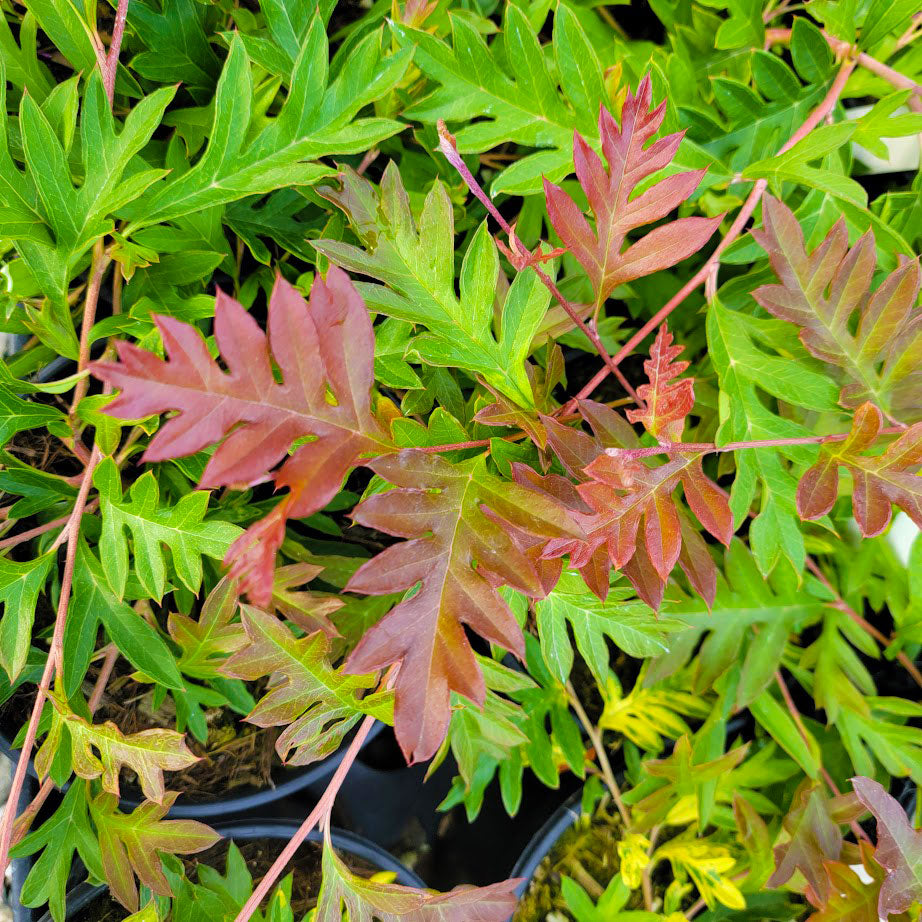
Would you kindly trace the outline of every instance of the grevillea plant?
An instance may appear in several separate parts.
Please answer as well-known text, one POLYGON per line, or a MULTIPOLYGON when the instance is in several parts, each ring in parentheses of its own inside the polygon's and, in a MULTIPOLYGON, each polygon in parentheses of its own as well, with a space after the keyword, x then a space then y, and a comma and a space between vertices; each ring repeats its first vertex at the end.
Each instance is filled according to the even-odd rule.
POLYGON ((332 0, 123 0, 110 4, 35 0, 2 6, 0 169, 1 329, 12 343, 0 365, 0 725, 17 759, 10 803, 17 804, 30 768, 40 784, 30 804, 0 820, 0 869, 13 857, 33 858, 20 899, 64 922, 71 871, 105 885, 135 922, 193 919, 199 901, 216 920, 294 920, 283 870, 313 827, 327 830, 314 922, 489 922, 549 920, 911 920, 922 911, 922 832, 905 808, 922 780, 922 538, 922 344, 918 146, 922 133, 922 61, 918 4, 896 0, 651 2, 638 19, 618 4, 558 0, 343 3, 332 0), (335 798, 376 721, 391 726, 406 762, 456 766, 443 806, 477 816, 494 782, 510 817, 527 813, 526 773, 549 787, 583 785, 584 826, 601 861, 584 865, 577 840, 545 883, 505 880, 512 854, 489 886, 434 893, 355 874, 334 852, 328 835, 335 798), (217 787, 272 785, 272 774, 338 756, 336 772, 278 860, 256 885, 234 850, 225 875, 187 870, 219 837, 205 823, 169 812, 190 799, 190 773, 212 764, 217 787), (895 138, 909 151, 903 171, 866 174, 895 138), (233 772, 219 752, 263 752, 233 772))

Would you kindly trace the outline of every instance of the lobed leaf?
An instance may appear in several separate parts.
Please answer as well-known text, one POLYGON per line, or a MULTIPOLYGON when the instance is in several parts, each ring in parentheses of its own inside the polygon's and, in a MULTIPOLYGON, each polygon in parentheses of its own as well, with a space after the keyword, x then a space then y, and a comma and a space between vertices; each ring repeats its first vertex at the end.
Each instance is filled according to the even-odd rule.
POLYGON ((496 587, 505 584, 537 598, 545 593, 535 565, 521 549, 515 531, 538 537, 576 536, 579 532, 559 503, 488 473, 484 455, 454 464, 427 452, 408 450, 369 463, 374 471, 399 489, 372 496, 357 507, 353 515, 358 523, 409 540, 392 546, 361 566, 349 581, 346 590, 376 595, 418 588, 364 635, 345 665, 349 672, 364 673, 401 663, 396 682, 395 726, 398 740, 409 760, 419 761, 432 757, 446 735, 450 714, 450 692, 458 692, 481 706, 486 693, 483 678, 463 626, 523 657, 522 631, 496 587))

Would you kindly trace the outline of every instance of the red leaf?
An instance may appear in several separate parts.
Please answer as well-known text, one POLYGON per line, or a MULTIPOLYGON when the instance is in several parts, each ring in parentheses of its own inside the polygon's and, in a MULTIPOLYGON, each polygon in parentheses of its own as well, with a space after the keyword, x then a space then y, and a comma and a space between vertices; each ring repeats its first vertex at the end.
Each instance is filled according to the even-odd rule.
POLYGON ((838 494, 838 467, 845 466, 851 474, 853 482, 852 505, 856 521, 864 537, 872 537, 884 531, 890 522, 893 503, 902 509, 918 526, 922 528, 922 479, 914 474, 922 463, 922 423, 917 423, 908 429, 879 456, 867 456, 863 454, 878 438, 883 422, 881 411, 871 403, 865 403, 856 411, 851 431, 846 441, 822 445, 819 460, 802 476, 797 493, 797 507, 802 518, 810 520, 822 517, 832 508, 838 494))
POLYGON ((122 391, 106 410, 115 417, 133 419, 175 410, 178 414, 163 423, 143 458, 151 462, 188 455, 220 441, 202 476, 201 486, 248 485, 265 479, 277 463, 285 459, 274 475, 276 484, 292 491, 279 515, 253 529, 233 546, 228 559, 239 561, 234 569, 255 603, 268 605, 272 584, 272 560, 284 534, 284 516, 306 517, 324 506, 338 492, 344 477, 362 453, 389 446, 388 436, 371 411, 374 339, 368 312, 344 271, 331 266, 326 280, 315 278, 309 303, 287 282, 278 276, 269 304, 267 336, 241 304, 219 291, 215 311, 215 336, 227 373, 211 357, 198 329, 170 317, 155 317, 166 351, 166 361, 129 343, 117 343, 120 363, 102 362, 93 365, 94 374, 122 391), (294 440, 306 437, 313 439, 285 458, 294 440), (272 361, 281 372, 281 383, 274 379, 272 361))
POLYGON ((636 390, 643 403, 640 410, 627 410, 627 417, 633 423, 642 422, 647 431, 660 441, 677 442, 681 440, 686 418, 694 406, 694 378, 674 380, 688 368, 688 361, 675 362, 676 357, 684 350, 684 346, 672 344, 672 337, 664 323, 660 328, 648 359, 643 364, 650 383, 641 386, 636 390))
POLYGON ((641 82, 635 95, 628 92, 622 111, 620 130, 610 113, 600 106, 599 125, 602 149, 609 166, 607 171, 596 153, 578 133, 574 135, 574 168, 595 218, 595 233, 575 202, 562 189, 545 179, 544 185, 549 216, 558 235, 587 272, 595 290, 597 304, 601 304, 616 286, 674 265, 702 248, 722 218, 684 217, 658 227, 623 251, 626 235, 631 230, 661 219, 692 195, 705 170, 682 172, 666 177, 632 199, 632 194, 642 181, 670 164, 685 133, 674 133, 644 147, 660 127, 665 113, 665 101, 651 111, 651 83, 648 75, 641 82))
POLYGON ((521 545, 521 533, 543 538, 574 537, 580 533, 561 504, 533 490, 501 480, 487 471, 484 455, 454 464, 432 454, 411 450, 371 461, 372 470, 399 488, 367 498, 354 512, 354 519, 363 525, 410 540, 389 547, 359 569, 345 588, 350 591, 379 595, 405 591, 419 584, 415 594, 405 599, 365 634, 345 665, 349 672, 366 673, 401 663, 396 682, 395 726, 398 740, 409 761, 422 761, 432 756, 443 741, 450 717, 449 696, 453 690, 482 705, 485 692, 482 674, 464 631, 464 625, 520 656, 525 655, 521 629, 495 587, 505 584, 534 597, 543 595, 542 575, 521 545))
POLYGON ((870 400, 885 410, 890 416, 910 423, 922 418, 922 376, 918 373, 922 356, 922 326, 916 304, 920 286, 919 260, 903 261, 872 294, 870 289, 876 264, 874 237, 870 230, 849 249, 846 224, 842 218, 809 255, 806 250, 803 232, 791 209, 770 196, 763 197, 763 228, 751 233, 766 251, 781 284, 761 286, 752 295, 772 315, 800 326, 800 339, 813 355, 842 369, 843 387, 839 401, 850 409, 870 400))
POLYGON ((859 776, 852 779, 854 790, 859 800, 874 816, 877 821, 878 846, 874 858, 888 873, 881 887, 878 908, 881 918, 908 911, 913 902, 922 902, 922 830, 913 829, 902 806, 878 783, 868 778, 859 776))

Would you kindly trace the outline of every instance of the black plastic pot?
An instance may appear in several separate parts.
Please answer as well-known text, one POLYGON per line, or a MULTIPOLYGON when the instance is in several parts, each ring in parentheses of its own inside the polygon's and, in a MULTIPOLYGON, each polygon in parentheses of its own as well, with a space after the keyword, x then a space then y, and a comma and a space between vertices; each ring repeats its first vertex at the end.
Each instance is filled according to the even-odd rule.
MULTIPOLYGON (((170 818, 188 818, 211 822, 217 817, 225 818, 260 810, 264 811, 276 802, 312 787, 323 786, 345 757, 347 747, 344 743, 339 750, 320 762, 301 768, 283 770, 278 783, 263 789, 250 789, 237 794, 198 803, 184 802, 180 799, 167 813, 170 818)), ((19 756, 19 751, 12 748, 9 739, 0 732, 0 752, 15 764, 19 756)), ((121 808, 126 811, 134 810, 142 801, 124 796, 120 801, 121 808)), ((366 745, 381 732, 382 725, 376 722, 367 736, 366 745)), ((31 778, 39 780, 31 759, 28 770, 31 778)))
POLYGON ((581 814, 580 805, 583 789, 579 789, 565 802, 558 808, 532 838, 518 859, 510 875, 511 878, 523 878, 517 889, 517 894, 520 899, 526 892, 541 862, 551 851, 562 835, 578 821, 581 814))
MULTIPOLYGON (((426 886, 420 878, 391 855, 373 843, 348 831, 332 829, 332 839, 335 849, 358 858, 382 871, 389 871, 396 874, 396 882, 405 886, 422 888, 426 886)), ((297 832, 298 824, 294 823, 256 819, 249 821, 242 821, 216 826, 217 830, 226 838, 239 842, 261 839, 272 839, 286 842, 297 832)), ((68 916, 80 911, 107 892, 107 887, 82 883, 72 890, 67 901, 68 916)), ((322 842, 322 833, 315 829, 308 837, 308 841, 317 843, 322 842)), ((46 913, 38 922, 52 922, 50 914, 46 913)))

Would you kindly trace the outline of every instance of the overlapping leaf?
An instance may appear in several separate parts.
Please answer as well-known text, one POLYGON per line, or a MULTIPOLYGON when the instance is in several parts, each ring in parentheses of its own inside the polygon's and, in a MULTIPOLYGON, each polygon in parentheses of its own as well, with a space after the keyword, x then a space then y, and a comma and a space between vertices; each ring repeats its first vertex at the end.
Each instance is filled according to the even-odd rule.
POLYGON ((664 218, 691 195, 700 182, 705 170, 681 172, 666 177, 631 199, 641 182, 670 164, 682 140, 682 132, 667 136, 644 148, 663 122, 666 102, 651 110, 652 90, 649 75, 642 80, 635 95, 629 92, 622 110, 620 129, 604 106, 599 112, 599 134, 608 169, 585 139, 577 133, 574 137, 574 166, 596 221, 594 231, 574 201, 559 187, 546 180, 544 186, 549 217, 559 236, 588 274, 599 306, 618 285, 672 266, 701 249, 720 222, 720 218, 687 217, 663 224, 624 248, 628 232, 664 218))
MULTIPOLYGON (((885 873, 870 855, 870 847, 862 842, 862 853, 864 868, 871 876, 870 884, 861 879, 853 868, 840 862, 832 861, 825 862, 826 871, 829 881, 829 899, 825 902, 818 900, 814 905, 817 910, 806 922, 879 922, 882 917, 878 913, 879 894, 885 873)), ((811 889, 810 895, 816 897, 811 889)))
MULTIPOLYGON (((163 87, 140 101, 131 111, 118 131, 104 92, 101 78, 94 68, 88 79, 80 119, 82 181, 72 181, 67 151, 63 147, 45 112, 28 93, 23 96, 19 122, 25 158, 25 172, 16 168, 8 147, 10 127, 7 123, 6 80, 0 90, 0 201, 4 214, 4 234, 15 239, 18 250, 47 295, 61 308, 66 304, 67 287, 75 262, 99 237, 114 228, 111 215, 142 194, 144 190, 164 174, 164 170, 128 167, 151 137, 175 91, 175 87, 163 87)), ((76 356, 76 339, 71 329, 60 329, 59 334, 69 338, 76 356)))
POLYGON ((161 506, 157 480, 151 471, 134 480, 127 497, 123 496, 119 471, 112 459, 104 459, 94 472, 93 483, 99 493, 103 525, 100 547, 110 585, 119 599, 124 596, 129 570, 129 550, 125 531, 131 534, 132 542, 133 572, 151 598, 161 599, 167 586, 167 567, 163 547, 170 548, 172 566, 170 572, 191 591, 198 592, 202 578, 202 556, 221 560, 233 541, 240 535, 240 528, 227 522, 205 520, 209 498, 207 492, 195 491, 186 494, 173 506, 161 506))
POLYGON ((346 589, 375 595, 404 591, 420 584, 417 592, 404 600, 365 634, 347 662, 348 671, 363 673, 402 663, 396 682, 395 728, 402 749, 413 762, 427 759, 438 749, 448 729, 450 692, 455 691, 482 705, 485 693, 484 680, 464 631, 465 626, 522 657, 524 651, 522 633, 513 615, 494 587, 504 584, 536 597, 545 593, 535 566, 520 548, 514 531, 542 537, 573 537, 579 533, 562 507, 552 500, 488 473, 484 455, 455 464, 425 452, 409 450, 371 462, 372 469, 399 489, 372 496, 357 507, 353 517, 359 523, 409 540, 392 546, 359 568, 346 589))
POLYGON ((454 255, 454 220, 451 202, 442 184, 436 181, 427 195, 417 227, 401 177, 394 163, 387 165, 378 194, 366 179, 349 169, 340 174, 341 188, 321 187, 321 193, 345 211, 364 249, 337 240, 321 239, 313 244, 339 265, 382 281, 387 287, 365 285, 361 289, 369 305, 394 318, 425 327, 430 332, 413 338, 408 352, 435 366, 456 366, 476 374, 520 406, 533 407, 534 399, 526 367, 533 339, 547 311, 550 295, 531 269, 518 274, 504 300, 499 331, 494 333, 494 302, 498 297, 499 265, 497 251, 485 223, 480 226, 465 255, 460 278, 460 298, 455 292, 454 255))
POLYGON ((853 408, 871 400, 890 417, 909 424, 919 419, 922 402, 922 329, 916 304, 920 286, 919 262, 905 260, 872 293, 871 283, 876 264, 874 234, 868 230, 850 250, 844 218, 838 222, 820 244, 807 254, 802 229, 789 207, 769 196, 763 202, 764 227, 752 233, 768 254, 781 284, 762 286, 752 296, 771 314, 801 327, 800 338, 811 354, 841 369, 843 384, 840 400, 843 406, 853 408))
POLYGON ((891 520, 893 503, 902 510, 922 528, 922 479, 914 474, 922 464, 922 421, 908 429, 879 456, 869 456, 865 454, 878 438, 883 425, 882 413, 875 405, 866 402, 856 411, 849 437, 841 442, 824 443, 819 461, 802 475, 797 494, 798 511, 806 519, 816 519, 829 512, 838 496, 839 466, 846 467, 852 478, 852 505, 856 521, 864 537, 872 537, 884 531, 891 520))
POLYGON ((180 771, 198 760, 186 747, 183 735, 172 730, 156 728, 125 735, 110 721, 95 725, 72 711, 65 700, 50 692, 49 697, 53 706, 51 725, 44 742, 35 759, 36 769, 41 777, 47 775, 57 752, 69 738, 74 771, 79 777, 87 779, 101 778, 103 790, 119 795, 119 773, 124 766, 134 771, 145 797, 161 805, 166 799, 163 771, 180 771))
POLYGON ((874 816, 877 822, 878 845, 874 858, 888 873, 880 889, 878 909, 881 918, 887 918, 891 914, 906 912, 912 904, 922 902, 922 831, 913 829, 903 808, 878 782, 866 777, 855 777, 852 782, 856 796, 874 816))
POLYGON ((206 850, 220 839, 220 835, 204 824, 194 820, 163 820, 176 797, 173 793, 168 794, 161 805, 146 801, 129 815, 118 811, 116 797, 103 792, 90 802, 90 815, 97 830, 103 872, 112 896, 132 912, 139 909, 138 881, 157 895, 169 896, 172 892, 161 867, 161 854, 193 854, 206 850))
POLYGON ((323 881, 317 909, 316 922, 340 922, 345 913, 351 922, 505 922, 516 907, 517 899, 515 891, 518 881, 511 880, 485 887, 459 887, 447 893, 438 893, 365 879, 351 872, 336 855, 327 839, 324 844, 323 859, 323 881))
POLYGON ((781 887, 799 870, 804 876, 815 900, 825 902, 829 894, 829 879, 826 873, 825 861, 838 861, 842 856, 844 839, 839 825, 855 819, 862 813, 855 796, 850 794, 828 799, 819 787, 805 784, 796 792, 791 808, 783 824, 790 837, 789 841, 775 848, 776 870, 767 883, 768 887, 781 887))
POLYGON ((326 279, 315 279, 309 304, 279 276, 270 299, 268 337, 240 304, 219 291, 216 307, 215 335, 227 372, 212 359, 200 333, 193 327, 169 317, 156 318, 166 349, 167 361, 129 343, 118 343, 120 363, 96 363, 93 372, 122 391, 106 411, 120 418, 137 418, 174 409, 180 413, 163 424, 145 452, 145 460, 154 461, 190 454, 223 439, 204 470, 202 486, 250 484, 266 477, 298 438, 313 437, 290 456, 274 474, 276 483, 291 490, 283 506, 235 544, 230 555, 253 555, 243 586, 254 601, 268 603, 271 596, 273 556, 284 535, 284 515, 306 516, 318 510, 336 494, 346 473, 363 452, 388 446, 388 437, 371 410, 374 340, 366 308, 344 272, 332 266, 326 279), (281 370, 281 383, 274 378, 272 362, 281 370))
MULTIPOLYGON (((710 603, 714 598, 717 572, 702 539, 671 495, 681 482, 687 504, 705 529, 724 544, 729 544, 734 528, 726 493, 704 474, 700 453, 682 452, 679 443, 672 444, 664 462, 649 458, 646 464, 632 456, 630 449, 611 448, 601 451, 587 436, 552 425, 548 437, 566 466, 586 480, 575 487, 584 509, 574 508, 573 515, 586 534, 586 539, 551 541, 543 553, 549 557, 570 554, 570 565, 583 571, 588 585, 604 600, 609 567, 623 571, 644 601, 655 609, 661 604, 664 584, 676 563, 680 563, 697 591, 710 603)), ((681 438, 685 418, 694 405, 693 379, 675 382, 685 363, 674 363, 677 347, 670 347, 669 333, 662 328, 646 366, 651 379, 643 393, 644 406, 631 417, 644 423, 652 435, 681 438)))
POLYGON ((247 717, 248 721, 262 727, 285 726, 275 744, 281 758, 292 765, 303 765, 322 759, 337 749, 350 729, 366 714, 391 723, 393 694, 387 691, 367 693, 378 683, 374 674, 344 676, 329 663, 329 637, 320 630, 298 640, 283 622, 251 606, 243 606, 241 612, 249 643, 237 651, 222 668, 223 674, 247 680, 271 677, 269 690, 247 717))

